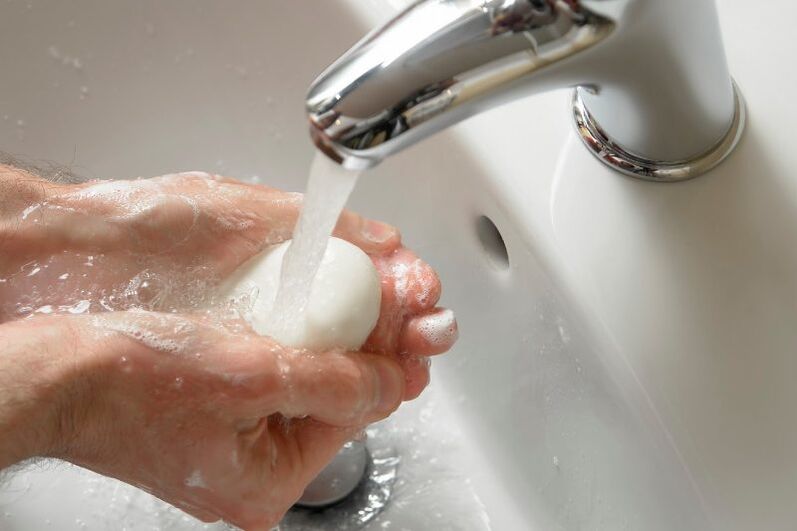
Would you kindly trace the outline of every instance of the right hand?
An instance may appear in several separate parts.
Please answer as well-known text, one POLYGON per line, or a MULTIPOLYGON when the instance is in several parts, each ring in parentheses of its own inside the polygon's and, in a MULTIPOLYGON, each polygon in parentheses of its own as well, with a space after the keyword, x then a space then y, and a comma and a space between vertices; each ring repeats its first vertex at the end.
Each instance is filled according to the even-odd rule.
MULTIPOLYGON (((107 182, 57 186, 28 175, 10 179, 19 188, 0 204, 0 249, 9 259, 0 266, 0 301, 5 312, 0 318, 0 344, 13 355, 0 357, 0 365, 15 365, 12 378, 23 389, 10 414, 0 411, 0 425, 13 427, 21 443, 5 440, 11 460, 0 455, 0 467, 33 455, 57 456, 133 483, 205 520, 225 519, 247 529, 269 529, 300 495, 305 485, 361 426, 387 416, 402 400, 416 397, 429 380, 426 357, 448 350, 456 338, 456 324, 432 342, 424 333, 428 319, 439 321, 440 282, 433 270, 402 246, 396 229, 345 211, 334 234, 361 247, 370 255, 382 277, 383 302, 378 325, 365 346, 369 353, 301 353, 254 334, 241 324, 203 318, 202 308, 183 296, 222 279, 263 247, 289 238, 302 201, 299 195, 199 174, 185 174, 128 183, 107 182), (56 316, 31 315, 25 307, 31 293, 56 316), (68 315, 80 300, 91 300, 91 315, 68 315), (136 284, 135 299, 110 299, 136 284), (154 282, 143 290, 142 277, 154 282)), ((8 179, 8 169, 0 168, 0 180, 8 179)))
POLYGON ((0 327, 3 356, 20 370, 12 382, 0 382, 28 391, 14 400, 26 409, 4 412, 17 421, 2 428, 11 438, 24 435, 24 440, 3 442, 28 453, 15 457, 55 456, 135 485, 205 521, 225 520, 247 530, 270 530, 337 451, 367 424, 385 418, 401 404, 405 375, 395 359, 377 354, 336 351, 314 354, 284 347, 267 338, 252 333, 239 323, 222 324, 178 315, 133 311, 89 316, 49 317, 11 322, 0 327))

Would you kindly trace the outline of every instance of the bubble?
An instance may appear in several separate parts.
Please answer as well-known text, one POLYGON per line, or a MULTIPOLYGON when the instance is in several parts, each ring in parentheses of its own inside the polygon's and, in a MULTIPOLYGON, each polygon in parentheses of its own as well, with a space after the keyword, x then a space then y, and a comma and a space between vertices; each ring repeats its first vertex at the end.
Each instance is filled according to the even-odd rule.
POLYGON ((77 302, 71 306, 66 307, 66 311, 71 314, 75 315, 87 313, 89 310, 91 305, 91 301, 85 299, 77 302))
POLYGON ((458 330, 454 313, 447 309, 440 312, 424 317, 419 326, 419 332, 430 345, 435 345, 439 346, 452 344, 456 339, 458 335, 458 330))

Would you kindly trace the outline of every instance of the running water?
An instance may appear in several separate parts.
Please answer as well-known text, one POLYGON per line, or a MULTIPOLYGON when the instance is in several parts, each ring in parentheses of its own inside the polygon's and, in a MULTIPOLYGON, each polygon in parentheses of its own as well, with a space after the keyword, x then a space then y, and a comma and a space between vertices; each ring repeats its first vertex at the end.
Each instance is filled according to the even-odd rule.
POLYGON ((308 183, 300 216, 294 231, 292 242, 285 256, 281 273, 280 286, 272 309, 270 321, 271 335, 282 338, 304 312, 307 304, 313 280, 321 263, 329 240, 339 217, 361 173, 345 169, 318 151, 311 166, 308 183))

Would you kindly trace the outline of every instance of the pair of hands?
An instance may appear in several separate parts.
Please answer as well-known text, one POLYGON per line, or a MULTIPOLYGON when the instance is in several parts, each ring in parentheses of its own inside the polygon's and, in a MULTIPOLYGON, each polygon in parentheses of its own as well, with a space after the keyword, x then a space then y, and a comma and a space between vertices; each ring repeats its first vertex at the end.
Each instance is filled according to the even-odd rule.
POLYGON ((404 400, 414 399, 428 383, 428 357, 449 350, 456 338, 456 323, 452 321, 445 334, 430 337, 426 331, 446 319, 436 306, 441 285, 434 271, 403 246, 396 229, 345 211, 334 234, 355 244, 370 255, 382 279, 382 304, 379 322, 361 352, 310 353, 288 348, 254 333, 232 313, 209 308, 208 290, 265 247, 289 239, 301 205, 301 196, 196 172, 145 180, 64 185, 50 183, 15 169, 0 167, 0 377, 0 428, 13 436, 0 439, 0 468, 33 456, 58 457, 131 483, 208 522, 223 519, 246 529, 271 529, 341 446, 367 424, 385 418, 404 400))

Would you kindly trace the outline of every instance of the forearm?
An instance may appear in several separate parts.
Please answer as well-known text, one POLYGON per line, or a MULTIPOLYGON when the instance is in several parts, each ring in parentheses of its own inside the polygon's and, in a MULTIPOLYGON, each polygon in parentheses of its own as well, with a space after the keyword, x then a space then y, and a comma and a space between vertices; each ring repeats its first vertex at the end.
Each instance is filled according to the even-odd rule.
POLYGON ((0 367, 0 470, 31 457, 36 454, 35 445, 36 435, 25 422, 25 417, 31 406, 27 396, 29 392, 27 384, 19 382, 20 376, 16 370, 12 370, 3 363, 0 367))
POLYGON ((119 237, 118 231, 103 220, 102 212, 95 212, 83 204, 72 204, 63 198, 77 186, 52 182, 28 171, 11 166, 0 164, 0 258, 0 280, 18 272, 22 265, 39 260, 68 249, 80 252, 93 247, 96 242, 119 237))
POLYGON ((0 220, 5 221, 16 216, 30 205, 43 201, 52 189, 59 187, 60 185, 50 182, 36 175, 12 166, 0 164, 0 220))
POLYGON ((51 183, 35 175, 11 166, 0 164, 0 252, 6 259, 13 256, 20 251, 20 243, 24 236, 19 230, 27 209, 34 205, 41 204, 59 185, 51 183))
MULTIPOLYGON (((21 337, 17 332, 20 325, 15 322, 0 326, 0 470, 36 454, 37 426, 30 421, 40 415, 34 403, 37 395, 36 389, 38 349, 35 338, 29 335, 21 337)), ((13 167, 0 164, 0 252, 7 256, 19 215, 26 205, 41 199, 44 192, 37 178, 13 167)))
POLYGON ((12 322, 0 325, 0 470, 24 460, 39 456, 57 455, 63 442, 65 396, 69 393, 74 351, 63 325, 49 319, 40 319, 39 322, 27 321, 12 322))

